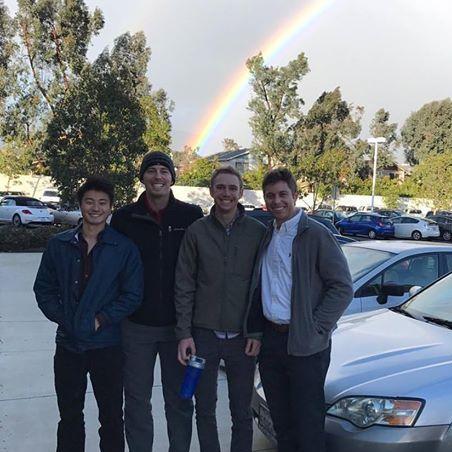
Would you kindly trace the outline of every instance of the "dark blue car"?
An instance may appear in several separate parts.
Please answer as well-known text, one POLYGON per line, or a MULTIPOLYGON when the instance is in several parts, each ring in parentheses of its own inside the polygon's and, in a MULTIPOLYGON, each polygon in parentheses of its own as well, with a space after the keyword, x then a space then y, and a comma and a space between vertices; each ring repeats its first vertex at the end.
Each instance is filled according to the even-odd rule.
POLYGON ((375 213, 359 212, 338 222, 336 226, 342 234, 357 235, 363 235, 367 236, 371 239, 374 239, 378 237, 394 237, 394 227, 392 223, 388 218, 375 213))

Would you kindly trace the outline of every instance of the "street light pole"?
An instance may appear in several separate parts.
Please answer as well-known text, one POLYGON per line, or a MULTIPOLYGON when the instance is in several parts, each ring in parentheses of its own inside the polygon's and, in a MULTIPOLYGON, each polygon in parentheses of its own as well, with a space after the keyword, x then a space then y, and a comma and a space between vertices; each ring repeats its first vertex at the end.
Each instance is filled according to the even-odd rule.
POLYGON ((382 137, 372 137, 367 139, 368 144, 374 144, 374 153, 373 172, 372 187, 371 208, 372 213, 374 210, 374 204, 375 190, 376 182, 377 168, 378 148, 378 144, 380 143, 384 143, 386 142, 386 138, 382 137))

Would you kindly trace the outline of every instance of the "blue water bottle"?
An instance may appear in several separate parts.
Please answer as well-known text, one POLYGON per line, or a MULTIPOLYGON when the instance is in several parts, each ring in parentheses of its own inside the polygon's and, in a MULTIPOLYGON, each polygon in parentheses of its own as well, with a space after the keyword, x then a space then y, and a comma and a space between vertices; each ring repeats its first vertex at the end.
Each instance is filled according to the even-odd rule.
POLYGON ((206 360, 202 358, 192 355, 190 358, 185 371, 184 378, 179 394, 181 398, 186 399, 191 399, 193 396, 198 382, 202 372, 205 366, 206 360))

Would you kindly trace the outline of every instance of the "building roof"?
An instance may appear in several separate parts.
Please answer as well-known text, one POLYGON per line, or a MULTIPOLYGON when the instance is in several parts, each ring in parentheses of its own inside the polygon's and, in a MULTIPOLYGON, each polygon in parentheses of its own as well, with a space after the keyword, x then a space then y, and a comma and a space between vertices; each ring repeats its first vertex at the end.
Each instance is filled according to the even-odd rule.
POLYGON ((219 152, 208 156, 208 159, 216 159, 220 162, 226 162, 242 156, 247 155, 250 153, 249 149, 243 148, 242 149, 238 149, 236 150, 219 152))

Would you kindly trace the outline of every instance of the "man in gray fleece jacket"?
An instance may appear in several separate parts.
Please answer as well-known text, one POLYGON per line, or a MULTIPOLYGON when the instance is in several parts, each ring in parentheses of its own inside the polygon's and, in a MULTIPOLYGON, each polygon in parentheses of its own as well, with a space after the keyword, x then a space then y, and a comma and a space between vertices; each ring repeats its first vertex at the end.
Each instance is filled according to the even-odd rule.
POLYGON ((325 404, 324 393, 324 383, 330 360, 331 335, 337 321, 353 298, 351 277, 346 260, 334 236, 322 225, 308 218, 306 214, 295 207, 297 195, 296 181, 287 169, 276 169, 265 175, 263 183, 264 198, 268 209, 275 217, 274 225, 268 229, 261 245, 250 289, 250 306, 245 327, 247 334, 263 331, 262 345, 259 357, 261 379, 277 437, 279 452, 325 452, 324 423, 325 404))
POLYGON ((260 242, 265 232, 265 227, 255 219, 244 214, 244 208, 238 202, 244 192, 241 176, 231 167, 224 167, 215 171, 211 180, 210 193, 215 203, 209 215, 195 222, 188 228, 181 244, 175 278, 175 303, 177 320, 176 335, 179 340, 178 359, 184 365, 191 353, 206 359, 206 365, 195 393, 196 405, 196 419, 201 452, 220 452, 220 447, 215 414, 217 397, 217 379, 220 358, 224 361, 226 370, 232 422, 231 452, 252 452, 252 417, 250 407, 256 356, 260 347, 260 338, 243 335, 244 318, 248 305, 248 294, 255 261, 260 242))

